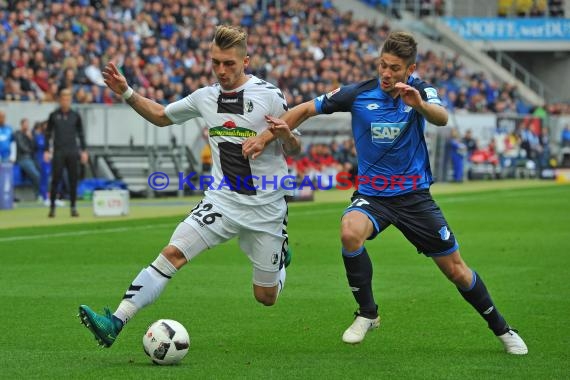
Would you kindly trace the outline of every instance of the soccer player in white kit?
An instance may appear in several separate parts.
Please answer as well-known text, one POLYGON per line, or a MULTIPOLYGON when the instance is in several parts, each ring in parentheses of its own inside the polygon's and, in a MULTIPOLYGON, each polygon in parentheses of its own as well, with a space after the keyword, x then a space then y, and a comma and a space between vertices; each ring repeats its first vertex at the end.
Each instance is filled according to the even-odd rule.
POLYGON ((151 264, 136 276, 113 314, 107 307, 104 314, 98 314, 84 304, 79 307, 80 320, 95 336, 101 345, 110 347, 123 327, 139 310, 157 299, 169 281, 182 266, 203 251, 239 235, 240 247, 248 256, 253 265, 253 292, 257 301, 269 307, 274 304, 284 284, 286 262, 288 258, 286 190, 282 186, 281 179, 288 175, 284 154, 296 154, 300 149, 300 140, 285 127, 279 131, 278 141, 255 160, 243 157, 241 144, 249 137, 259 134, 269 126, 266 116, 281 116, 287 109, 285 98, 278 88, 254 76, 245 74, 249 61, 247 54, 247 34, 239 28, 231 26, 218 26, 210 49, 212 68, 218 83, 198 90, 184 98, 165 107, 134 92, 112 62, 107 65, 103 73, 106 85, 116 93, 121 95, 134 110, 150 122, 160 127, 175 123, 180 124, 192 118, 203 117, 208 129, 213 161, 212 177, 213 181, 202 200, 177 227, 168 244, 151 264))

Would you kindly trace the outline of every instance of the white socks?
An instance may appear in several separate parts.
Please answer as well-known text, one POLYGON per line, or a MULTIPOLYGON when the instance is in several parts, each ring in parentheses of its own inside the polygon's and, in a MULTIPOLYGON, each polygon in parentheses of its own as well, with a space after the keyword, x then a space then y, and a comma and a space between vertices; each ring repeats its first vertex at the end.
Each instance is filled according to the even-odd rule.
POLYGON ((286 278, 286 271, 284 266, 280 271, 279 274, 278 291, 278 295, 280 294, 284 287, 286 278))
POLYGON ((125 324, 142 308, 154 302, 160 295, 166 286, 171 277, 178 271, 162 254, 160 254, 151 265, 140 272, 136 277, 126 292, 114 315, 121 320, 125 324))

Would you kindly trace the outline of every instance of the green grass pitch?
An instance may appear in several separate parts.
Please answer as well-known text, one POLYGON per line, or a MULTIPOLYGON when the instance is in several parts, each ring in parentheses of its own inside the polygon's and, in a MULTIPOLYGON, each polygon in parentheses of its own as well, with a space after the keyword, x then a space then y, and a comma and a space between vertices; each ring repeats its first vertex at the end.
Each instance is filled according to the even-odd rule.
POLYGON ((570 266, 570 186, 554 185, 542 187, 435 195, 459 241, 463 258, 482 275, 501 313, 520 331, 530 350, 525 358, 506 355, 497 339, 430 260, 418 254, 394 227, 366 245, 374 264, 374 287, 382 319, 381 329, 369 333, 363 344, 351 346, 341 343, 342 332, 350 324, 355 305, 347 285, 343 269, 338 234, 340 216, 349 199, 349 192, 342 196, 346 201, 290 205, 289 233, 294 255, 284 291, 275 307, 264 307, 253 299, 251 287, 252 267, 233 241, 204 253, 178 273, 157 302, 139 313, 127 326, 111 349, 101 349, 76 317, 78 304, 85 303, 99 311, 107 305, 114 309, 134 276, 156 257, 190 204, 176 216, 35 227, 0 229, 0 377, 7 379, 317 379, 555 379, 570 378, 570 290, 568 273, 570 266), (186 325, 192 340, 189 355, 176 367, 153 366, 142 350, 142 337, 149 323, 161 318, 173 318, 186 325))

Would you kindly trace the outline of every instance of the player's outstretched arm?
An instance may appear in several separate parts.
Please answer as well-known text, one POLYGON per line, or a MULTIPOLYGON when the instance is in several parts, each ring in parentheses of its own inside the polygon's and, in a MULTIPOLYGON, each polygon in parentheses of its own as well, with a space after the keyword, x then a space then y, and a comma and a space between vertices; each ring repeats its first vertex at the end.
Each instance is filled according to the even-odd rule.
POLYGON ((112 62, 109 62, 102 72, 105 84, 115 93, 122 96, 126 101, 137 113, 150 122, 160 127, 164 126, 171 125, 172 121, 165 115, 165 107, 155 102, 136 93, 129 86, 126 79, 112 62))
POLYGON ((292 130, 296 128, 306 120, 311 117, 317 115, 315 104, 313 99, 296 106, 289 110, 284 114, 280 117, 289 127, 292 130))
POLYGON ((269 124, 268 131, 281 141, 284 150, 287 155, 295 155, 299 153, 301 149, 300 139, 294 135, 292 131, 286 122, 280 119, 274 118, 270 116, 266 116, 266 119, 269 124))
MULTIPOLYGON (((260 155, 269 143, 275 140, 277 137, 271 127, 278 125, 280 130, 283 126, 287 125, 290 130, 297 128, 304 121, 313 116, 318 115, 313 100, 301 104, 289 110, 279 118, 277 118, 270 116, 266 116, 267 121, 270 123, 270 127, 259 135, 248 139, 242 144, 242 153, 244 157, 249 157, 254 159, 260 155)), ((294 136, 297 147, 289 146, 284 146, 286 153, 293 155, 299 152, 294 151, 296 149, 300 150, 300 140, 294 136)), ((290 140, 291 144, 294 141, 290 140)))
POLYGON ((446 126, 448 121, 448 115, 447 111, 443 106, 435 104, 431 104, 423 101, 421 107, 417 109, 426 119, 428 121, 433 124, 437 126, 446 126))

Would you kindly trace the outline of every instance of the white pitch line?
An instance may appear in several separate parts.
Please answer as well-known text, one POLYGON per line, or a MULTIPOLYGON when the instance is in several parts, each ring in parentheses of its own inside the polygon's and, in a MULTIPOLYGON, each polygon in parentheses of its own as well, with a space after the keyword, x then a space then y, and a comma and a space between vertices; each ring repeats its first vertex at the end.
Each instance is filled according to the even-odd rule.
MULTIPOLYGON (((50 234, 32 235, 24 235, 0 238, 0 243, 4 242, 28 240, 53 238, 64 237, 90 235, 94 235, 102 233, 109 233, 126 232, 134 230, 147 229, 161 227, 167 227, 171 226, 173 229, 177 226, 174 223, 170 224, 159 224, 129 227, 122 227, 106 229, 90 230, 74 231, 50 234)), ((477 201, 496 198, 496 195, 481 193, 483 194, 470 196, 460 195, 453 197, 446 197, 440 201, 441 203, 468 202, 476 200, 477 201)), ((289 209, 289 214, 298 215, 305 215, 337 213, 341 216, 342 210, 335 209, 313 210, 309 211, 296 208, 289 209)), ((514 194, 502 193, 501 197, 515 197, 520 198, 521 194, 514 194)), ((529 194, 523 194, 534 196, 535 192, 529 192, 529 194)), ((439 203, 437 195, 433 198, 439 203)), ((541 189, 536 189, 536 193, 539 193, 541 189)), ((348 198, 347 205, 348 207, 348 198)))
POLYGON ((133 230, 154 228, 161 227, 171 226, 171 224, 150 225, 129 227, 110 228, 106 229, 90 230, 74 231, 58 233, 49 234, 33 235, 24 235, 0 238, 0 242, 4 242, 25 240, 29 240, 51 238, 65 237, 76 236, 93 235, 101 233, 110 233, 125 232, 133 230))
MULTIPOLYGON (((65 237, 92 235, 107 233, 115 233, 154 228, 169 227, 175 228, 177 224, 174 223, 170 224, 157 224, 129 227, 121 227, 104 229, 90 230, 83 230, 49 234, 29 235, 23 235, 0 238, 0 243, 4 242, 19 241, 65 237)), ((294 211, 294 215, 303 215, 332 213, 332 212, 341 214, 338 210, 321 210, 320 212, 314 211, 304 211, 298 212, 294 211)))

